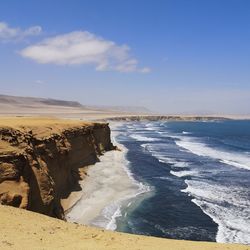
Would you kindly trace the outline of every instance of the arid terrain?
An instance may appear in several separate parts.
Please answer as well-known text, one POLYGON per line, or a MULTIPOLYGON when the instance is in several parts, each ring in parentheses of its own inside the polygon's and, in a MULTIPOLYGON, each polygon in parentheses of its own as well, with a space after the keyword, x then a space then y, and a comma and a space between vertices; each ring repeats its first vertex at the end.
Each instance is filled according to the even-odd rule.
POLYGON ((117 106, 89 106, 78 103, 80 102, 40 98, 0 95, 0 117, 25 116, 23 117, 33 116, 53 117, 62 118, 88 120, 103 120, 111 118, 114 120, 131 120, 136 120, 149 117, 156 116, 157 118, 162 117, 162 119, 168 119, 166 118, 181 120, 191 120, 195 117, 206 119, 208 117, 212 119, 215 118, 240 119, 250 119, 250 115, 211 114, 207 115, 191 114, 162 114, 151 111, 143 107, 137 107, 129 106, 125 107, 117 106))

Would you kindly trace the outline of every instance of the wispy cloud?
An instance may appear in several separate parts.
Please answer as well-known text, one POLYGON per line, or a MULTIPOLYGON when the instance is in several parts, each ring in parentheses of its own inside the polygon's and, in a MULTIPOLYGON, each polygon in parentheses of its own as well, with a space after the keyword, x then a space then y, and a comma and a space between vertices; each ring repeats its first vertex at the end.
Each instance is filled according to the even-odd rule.
POLYGON ((39 26, 33 26, 26 29, 22 29, 17 27, 10 27, 7 23, 3 22, 0 22, 0 41, 14 41, 21 40, 25 38, 30 36, 34 36, 38 35, 42 32, 42 28, 39 26))
POLYGON ((130 55, 130 48, 126 45, 118 45, 112 41, 106 40, 91 33, 86 31, 77 31, 45 39, 40 43, 29 46, 21 51, 20 54, 24 57, 29 58, 38 63, 45 64, 70 65, 93 65, 97 71, 105 71, 110 70, 122 72, 135 72, 146 73, 150 72, 150 68, 146 67, 142 68, 138 66, 138 61, 130 55))
POLYGON ((39 85, 42 84, 44 84, 44 81, 42 80, 35 80, 35 83, 39 85))

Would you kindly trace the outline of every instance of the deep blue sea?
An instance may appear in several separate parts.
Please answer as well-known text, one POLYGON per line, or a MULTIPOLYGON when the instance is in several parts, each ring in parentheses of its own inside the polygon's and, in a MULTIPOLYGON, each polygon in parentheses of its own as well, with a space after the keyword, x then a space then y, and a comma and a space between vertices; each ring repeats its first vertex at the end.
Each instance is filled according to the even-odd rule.
POLYGON ((151 191, 138 196, 127 206, 122 208, 121 216, 117 218, 117 231, 179 239, 225 242, 236 242, 250 244, 250 121, 214 121, 212 122, 129 122, 124 124, 116 129, 120 133, 116 140, 128 149, 127 156, 130 171, 135 179, 150 187, 151 191))

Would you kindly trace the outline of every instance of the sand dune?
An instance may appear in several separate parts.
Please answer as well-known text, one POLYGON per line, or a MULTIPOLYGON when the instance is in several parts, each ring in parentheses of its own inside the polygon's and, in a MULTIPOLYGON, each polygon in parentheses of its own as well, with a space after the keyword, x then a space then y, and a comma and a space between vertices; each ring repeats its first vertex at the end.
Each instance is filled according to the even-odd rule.
POLYGON ((111 250, 149 250, 153 249, 162 250, 218 250, 249 250, 250 246, 224 244, 201 242, 196 242, 177 240, 172 240, 150 237, 126 234, 102 230, 100 229, 69 223, 45 216, 24 210, 6 206, 0 206, 0 235, 1 249, 73 249, 96 250, 108 249, 111 250))

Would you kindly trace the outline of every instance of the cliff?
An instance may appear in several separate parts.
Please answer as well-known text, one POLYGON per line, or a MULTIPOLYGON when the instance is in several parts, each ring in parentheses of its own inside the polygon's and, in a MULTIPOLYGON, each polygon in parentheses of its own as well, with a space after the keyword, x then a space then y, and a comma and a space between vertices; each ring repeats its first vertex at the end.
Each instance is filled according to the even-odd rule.
POLYGON ((78 182, 81 178, 81 169, 86 166, 94 163, 98 160, 98 156, 104 152, 114 148, 110 140, 110 130, 107 123, 86 123, 74 121, 43 119, 20 118, 6 119, 2 118, 0 121, 0 203, 26 209, 62 219, 64 218, 64 212, 61 203, 61 199, 68 197, 71 192, 81 190, 78 182))

